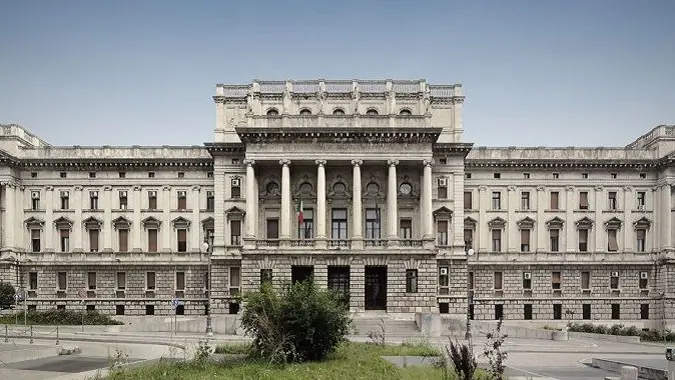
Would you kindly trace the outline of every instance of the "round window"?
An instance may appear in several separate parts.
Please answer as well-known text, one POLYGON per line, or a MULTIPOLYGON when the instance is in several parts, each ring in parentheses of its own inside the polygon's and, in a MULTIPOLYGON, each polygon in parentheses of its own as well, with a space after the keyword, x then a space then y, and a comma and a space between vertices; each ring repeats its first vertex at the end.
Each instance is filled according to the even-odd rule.
POLYGON ((346 190, 346 185, 342 182, 338 182, 333 185, 333 191, 336 193, 344 193, 346 190))
POLYGON ((370 182, 366 187, 367 192, 370 194, 376 194, 379 192, 380 188, 378 184, 374 182, 370 182))
POLYGON ((278 194, 279 189, 279 185, 275 182, 269 182, 266 187, 266 190, 268 194, 278 194))
POLYGON ((312 191, 312 186, 310 183, 306 182, 305 182, 301 184, 300 188, 300 192, 304 194, 310 194, 312 191))
POLYGON ((411 184, 406 182, 401 184, 399 189, 400 193, 406 195, 410 195, 412 192, 412 186, 411 184))

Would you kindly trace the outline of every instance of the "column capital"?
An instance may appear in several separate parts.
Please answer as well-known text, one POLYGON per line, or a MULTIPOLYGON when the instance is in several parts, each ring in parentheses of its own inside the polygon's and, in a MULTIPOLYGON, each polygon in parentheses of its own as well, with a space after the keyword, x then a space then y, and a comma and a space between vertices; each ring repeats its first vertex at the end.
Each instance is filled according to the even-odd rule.
POLYGON ((626 192, 631 192, 633 191, 633 187, 629 185, 628 186, 624 186, 623 189, 626 192))
POLYGON ((50 185, 49 185, 45 187, 46 191, 53 191, 54 187, 50 185))
POLYGON ((545 186, 541 185, 538 185, 536 188, 537 191, 541 192, 545 191, 545 186))
POLYGON ((397 166, 399 164, 399 160, 394 159, 391 159, 387 160, 388 167, 389 166, 397 166))
POLYGON ((326 165, 327 161, 325 160, 315 160, 315 164, 319 166, 323 166, 326 165))
POLYGON ((79 185, 77 186, 75 186, 74 189, 76 191, 81 191, 83 190, 83 186, 79 185))
POLYGON ((287 159, 281 159, 280 161, 279 159, 279 164, 283 166, 289 166, 291 163, 291 161, 287 159))
POLYGON ((104 186, 104 191, 112 191, 112 186, 106 185, 108 186, 104 186))
POLYGON ((361 166, 363 164, 363 160, 357 159, 353 159, 355 160, 351 160, 351 164, 354 166, 361 166))
POLYGON ((603 187, 599 185, 597 186, 595 186, 595 190, 596 192, 600 192, 603 191, 603 187))
POLYGON ((141 186, 137 185, 136 185, 131 188, 135 191, 141 191, 141 186))
POLYGON ((255 164, 255 160, 251 159, 246 159, 242 161, 245 166, 253 166, 255 164))
POLYGON ((422 165, 426 167, 427 166, 433 166, 435 164, 435 160, 431 159, 425 159, 423 160, 422 161, 422 165))
POLYGON ((573 186, 566 186, 566 191, 571 192, 575 190, 575 187, 573 186))
POLYGON ((193 191, 199 191, 201 190, 201 186, 199 185, 193 185, 192 188, 193 191))

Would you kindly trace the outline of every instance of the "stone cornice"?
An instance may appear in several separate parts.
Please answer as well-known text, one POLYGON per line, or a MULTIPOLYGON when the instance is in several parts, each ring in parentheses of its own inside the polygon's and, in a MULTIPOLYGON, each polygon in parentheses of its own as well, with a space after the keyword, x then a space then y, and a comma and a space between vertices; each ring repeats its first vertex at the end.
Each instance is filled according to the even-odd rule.
POLYGON ((567 168, 615 168, 636 169, 643 170, 652 169, 658 166, 657 161, 647 160, 599 160, 595 159, 581 160, 563 160, 565 159, 554 160, 542 159, 544 160, 516 159, 467 159, 465 162, 465 168, 498 167, 523 168, 558 168, 562 169, 567 168))
POLYGON ((434 143, 432 148, 434 154, 441 154, 460 155, 466 157, 469 153, 473 147, 473 143, 434 143))
POLYGON ((441 132, 442 128, 427 128, 416 130, 392 128, 333 128, 325 130, 314 130, 287 128, 267 128, 263 130, 258 128, 240 127, 235 129, 244 143, 279 142, 322 142, 345 143, 432 143, 437 139, 441 132))
POLYGON ((245 153, 246 149, 245 144, 241 143, 203 143, 208 152, 213 156, 235 153, 245 153))
POLYGON ((210 168, 214 165, 211 159, 196 158, 168 159, 162 158, 158 159, 104 158, 100 159, 94 158, 83 158, 79 159, 21 159, 15 166, 28 169, 47 168, 74 168, 111 169, 115 168, 124 169, 155 168, 178 167, 183 168, 187 167, 206 168, 210 168))

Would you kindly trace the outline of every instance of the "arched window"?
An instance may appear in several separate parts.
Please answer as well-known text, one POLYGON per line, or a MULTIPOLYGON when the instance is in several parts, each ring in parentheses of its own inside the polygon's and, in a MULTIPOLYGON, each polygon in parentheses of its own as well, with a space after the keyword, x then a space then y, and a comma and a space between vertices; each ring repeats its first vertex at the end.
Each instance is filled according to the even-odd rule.
POLYGON ((369 109, 366 111, 366 115, 378 115, 378 111, 375 109, 369 109))
POLYGON ((274 108, 270 108, 267 112, 267 116, 278 116, 279 114, 278 110, 274 108))
POLYGON ((312 114, 311 110, 307 109, 308 108, 304 108, 302 109, 301 109, 299 114, 302 115, 310 115, 312 114))
POLYGON ((334 110, 332 114, 335 115, 344 115, 345 113, 343 109, 339 108, 338 108, 334 110))
POLYGON ((399 115, 406 116, 410 116, 412 114, 410 110, 406 109, 402 109, 399 114, 399 115))

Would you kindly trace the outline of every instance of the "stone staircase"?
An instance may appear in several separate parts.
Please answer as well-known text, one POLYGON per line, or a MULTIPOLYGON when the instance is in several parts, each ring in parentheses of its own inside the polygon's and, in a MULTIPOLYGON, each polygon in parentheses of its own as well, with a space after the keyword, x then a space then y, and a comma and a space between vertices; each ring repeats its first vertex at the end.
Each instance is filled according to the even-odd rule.
POLYGON ((416 324, 414 320, 402 320, 394 319, 385 315, 381 316, 365 315, 367 316, 353 316, 353 323, 356 330, 355 335, 365 337, 370 332, 382 333, 382 325, 384 328, 384 333, 386 337, 421 337, 422 333, 416 324))

